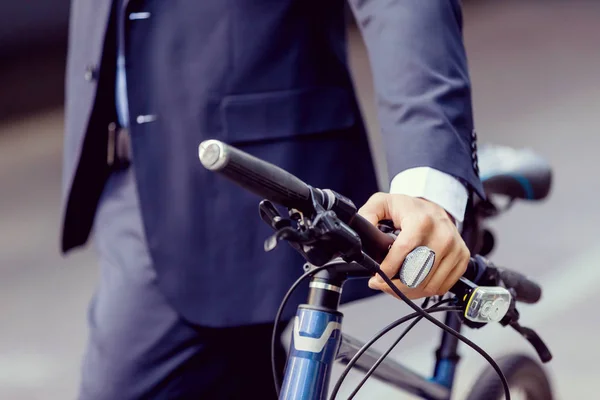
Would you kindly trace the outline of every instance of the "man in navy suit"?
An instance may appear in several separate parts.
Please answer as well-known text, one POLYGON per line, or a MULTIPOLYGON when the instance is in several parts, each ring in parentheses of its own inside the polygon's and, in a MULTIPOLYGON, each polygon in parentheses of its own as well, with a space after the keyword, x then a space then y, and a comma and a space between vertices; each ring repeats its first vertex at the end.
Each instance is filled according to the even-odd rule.
MULTIPOLYGON (((198 144, 207 138, 219 139, 284 168, 316 187, 330 188, 351 198, 370 221, 391 218, 403 231, 381 267, 392 277, 411 248, 424 244, 437 252, 434 272, 416 291, 397 285, 414 298, 447 291, 465 270, 468 251, 458 232, 469 195, 482 193, 478 172, 469 76, 462 38, 462 16, 459 0, 353 0, 349 1, 366 43, 374 76, 380 122, 391 180, 390 194, 377 193, 376 179, 365 130, 354 93, 346 57, 344 1, 340 0, 178 0, 72 0, 66 95, 66 120, 62 252, 84 245, 92 233, 99 258, 100 280, 89 310, 89 338, 83 366, 80 399, 203 398, 271 398, 273 394, 269 365, 269 340, 275 312, 286 290, 301 272, 299 256, 284 246, 266 255, 261 243, 272 232, 257 219, 258 198, 205 170, 197 159, 198 144)), ((380 280, 346 286, 345 302, 386 290, 380 280)), ((279 347, 278 363, 284 363, 284 350, 279 347)), ((290 321, 292 308, 283 318, 290 321)), ((297 301, 307 294, 299 291, 297 301)))

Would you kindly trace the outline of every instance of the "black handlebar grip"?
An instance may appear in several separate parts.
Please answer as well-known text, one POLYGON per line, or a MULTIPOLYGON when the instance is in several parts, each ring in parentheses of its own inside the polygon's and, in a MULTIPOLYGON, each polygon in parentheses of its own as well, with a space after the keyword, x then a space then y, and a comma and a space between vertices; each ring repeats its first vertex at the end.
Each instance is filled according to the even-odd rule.
POLYGON ((536 303, 540 300, 542 293, 541 287, 536 283, 530 280, 522 274, 511 270, 505 270, 499 269, 499 274, 501 279, 507 287, 513 288, 516 293, 516 300, 525 303, 531 304, 536 303))
POLYGON ((312 204, 310 196, 310 189, 308 185, 290 173, 272 164, 255 157, 217 140, 205 140, 199 146, 198 155, 203 166, 209 170, 219 173, 257 195, 289 208, 295 208, 301 211, 312 210, 312 204))
POLYGON ((464 273, 463 277, 475 283, 477 283, 478 277, 480 276, 482 267, 479 265, 475 259, 471 258, 467 264, 467 268, 464 273))
POLYGON ((383 232, 378 228, 360 215, 356 214, 349 224, 352 229, 360 236, 363 248, 363 249, 372 259, 378 263, 383 261, 395 239, 392 235, 383 232))

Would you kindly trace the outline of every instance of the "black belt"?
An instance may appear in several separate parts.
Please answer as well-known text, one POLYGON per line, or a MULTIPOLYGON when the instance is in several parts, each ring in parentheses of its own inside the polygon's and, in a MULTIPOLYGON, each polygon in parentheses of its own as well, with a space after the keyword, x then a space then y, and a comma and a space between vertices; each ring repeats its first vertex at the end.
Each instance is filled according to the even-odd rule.
POLYGON ((119 171, 128 168, 131 162, 131 142, 128 128, 121 127, 115 122, 109 124, 108 128, 107 151, 107 164, 112 170, 119 171))

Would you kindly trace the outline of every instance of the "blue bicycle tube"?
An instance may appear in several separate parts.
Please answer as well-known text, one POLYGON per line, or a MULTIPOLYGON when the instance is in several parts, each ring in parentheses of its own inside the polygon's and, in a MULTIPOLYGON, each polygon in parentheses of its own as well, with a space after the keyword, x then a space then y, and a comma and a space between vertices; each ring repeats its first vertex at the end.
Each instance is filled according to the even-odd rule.
POLYGON ((325 311, 306 306, 300 306, 293 322, 293 332, 284 382, 280 394, 280 400, 320 400, 326 398, 329 384, 330 371, 341 342, 341 330, 342 314, 338 312, 325 311))

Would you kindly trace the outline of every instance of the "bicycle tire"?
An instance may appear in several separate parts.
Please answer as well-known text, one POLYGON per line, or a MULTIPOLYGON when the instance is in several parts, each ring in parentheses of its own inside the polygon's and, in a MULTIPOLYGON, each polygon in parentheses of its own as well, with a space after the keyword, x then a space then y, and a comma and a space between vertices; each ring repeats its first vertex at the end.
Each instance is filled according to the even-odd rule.
MULTIPOLYGON (((522 390, 525 394, 527 400, 552 400, 554 397, 552 391, 552 386, 548 375, 540 363, 526 355, 522 354, 513 354, 502 357, 498 360, 498 364, 505 375, 510 387, 512 396, 512 392, 515 387, 522 390)), ((501 400, 505 399, 504 392, 501 382, 496 372, 488 366, 479 376, 468 397, 467 400, 501 400)))

